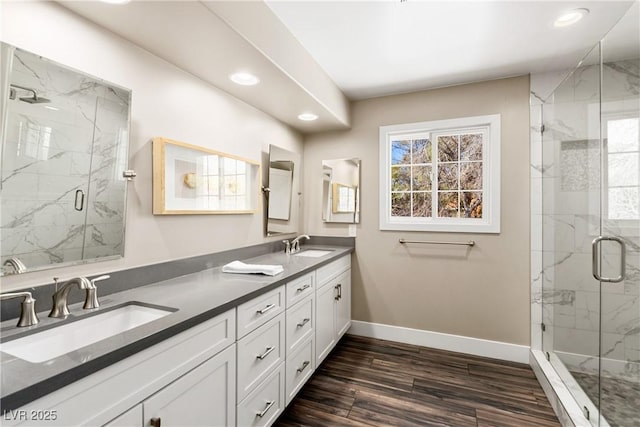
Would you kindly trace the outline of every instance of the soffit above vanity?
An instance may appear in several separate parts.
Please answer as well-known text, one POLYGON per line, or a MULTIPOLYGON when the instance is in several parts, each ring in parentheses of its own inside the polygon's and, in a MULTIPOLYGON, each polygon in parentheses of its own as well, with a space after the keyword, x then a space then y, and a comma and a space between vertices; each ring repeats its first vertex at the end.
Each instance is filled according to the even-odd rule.
POLYGON ((350 128, 349 101, 340 90, 265 4, 261 2, 133 1, 127 4, 115 5, 92 1, 59 1, 64 7, 132 42, 167 61, 259 109, 303 133, 350 128), (242 86, 232 82, 228 76, 241 71, 255 74, 261 80, 256 86, 242 86), (297 116, 305 111, 320 116, 314 121, 301 121, 297 116))

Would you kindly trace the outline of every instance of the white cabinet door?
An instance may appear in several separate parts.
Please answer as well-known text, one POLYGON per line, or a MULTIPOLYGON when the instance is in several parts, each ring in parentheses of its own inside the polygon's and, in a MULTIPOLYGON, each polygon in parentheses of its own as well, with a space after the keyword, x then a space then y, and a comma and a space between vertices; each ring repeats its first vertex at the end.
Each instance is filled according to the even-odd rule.
POLYGON ((144 427, 149 427, 161 423, 162 427, 215 426, 235 426, 236 384, 236 346, 233 345, 188 373, 143 402, 144 422, 144 427))
POLYGON ((338 288, 338 300, 336 300, 336 341, 340 339, 349 328, 351 324, 351 270, 348 270, 341 274, 336 280, 338 288))
POLYGON ((142 427, 143 423, 143 411, 142 404, 139 404, 121 415, 115 419, 104 425, 104 427, 142 427))
POLYGON ((335 334, 335 321, 334 308, 336 300, 337 292, 333 282, 331 282, 317 291, 316 296, 316 309, 315 316, 316 334, 315 349, 316 366, 319 366, 324 359, 334 346, 336 341, 335 334))

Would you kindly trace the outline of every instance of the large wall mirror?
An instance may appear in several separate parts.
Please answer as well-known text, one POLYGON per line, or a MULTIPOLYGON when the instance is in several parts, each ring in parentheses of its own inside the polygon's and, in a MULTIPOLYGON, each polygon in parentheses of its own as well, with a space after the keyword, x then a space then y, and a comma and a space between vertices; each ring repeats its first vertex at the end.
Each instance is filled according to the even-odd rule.
POLYGON ((268 177, 265 186, 265 195, 267 199, 266 222, 266 235, 271 236, 281 234, 298 233, 301 158, 299 154, 281 148, 270 144, 268 166, 268 177))
POLYGON ((350 159, 344 159, 324 160, 322 163, 322 181, 323 185, 322 200, 323 211, 322 218, 324 222, 337 223, 359 223, 360 219, 360 159, 354 158, 350 159))
POLYGON ((0 227, 2 275, 85 262, 123 257, 126 195, 126 179, 123 174, 127 167, 129 146, 130 91, 2 42, 0 64, 1 207, 0 227))

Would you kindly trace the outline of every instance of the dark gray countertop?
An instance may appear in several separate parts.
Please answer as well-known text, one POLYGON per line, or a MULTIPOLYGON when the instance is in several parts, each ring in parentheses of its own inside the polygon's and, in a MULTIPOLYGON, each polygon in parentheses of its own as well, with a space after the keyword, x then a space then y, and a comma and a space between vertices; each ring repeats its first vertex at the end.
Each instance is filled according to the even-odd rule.
MULTIPOLYGON (((16 409, 34 400, 175 335, 313 270, 353 251, 352 247, 305 245, 303 249, 315 249, 333 250, 330 254, 317 258, 286 255, 280 251, 241 261, 256 264, 281 264, 284 268, 284 272, 276 276, 221 273, 221 267, 214 268, 113 294, 100 298, 101 307, 93 312, 100 312, 131 301, 168 307, 178 309, 174 313, 114 336, 42 363, 31 363, 7 354, 0 351, 1 391, 0 407, 3 412, 16 409)), ((29 328, 16 328, 14 319, 0 323, 1 342, 9 341, 26 335, 69 322, 88 315, 79 303, 70 306, 71 315, 65 320, 47 318, 48 312, 39 312, 40 324, 29 328)))

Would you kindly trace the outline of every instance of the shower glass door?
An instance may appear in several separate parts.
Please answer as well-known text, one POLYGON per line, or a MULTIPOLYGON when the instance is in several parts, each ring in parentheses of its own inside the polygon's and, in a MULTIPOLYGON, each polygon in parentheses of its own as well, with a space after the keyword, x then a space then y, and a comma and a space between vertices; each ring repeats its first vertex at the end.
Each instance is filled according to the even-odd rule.
POLYGON ((599 402, 600 306, 600 284, 592 274, 592 241, 601 234, 601 171, 602 151, 600 132, 600 47, 596 46, 554 92, 543 106, 543 217, 543 261, 544 265, 543 300, 543 351, 576 400, 591 424, 598 425, 599 402))
POLYGON ((614 241, 607 247, 603 246, 600 257, 604 275, 623 280, 603 281, 600 288, 601 309, 600 313, 601 349, 599 390, 601 426, 640 426, 640 188, 640 56, 639 5, 637 1, 623 18, 607 35, 602 42, 601 130, 603 142, 602 217, 602 234, 621 240, 622 245, 614 241), (626 257, 622 257, 621 250, 624 246, 626 257))

